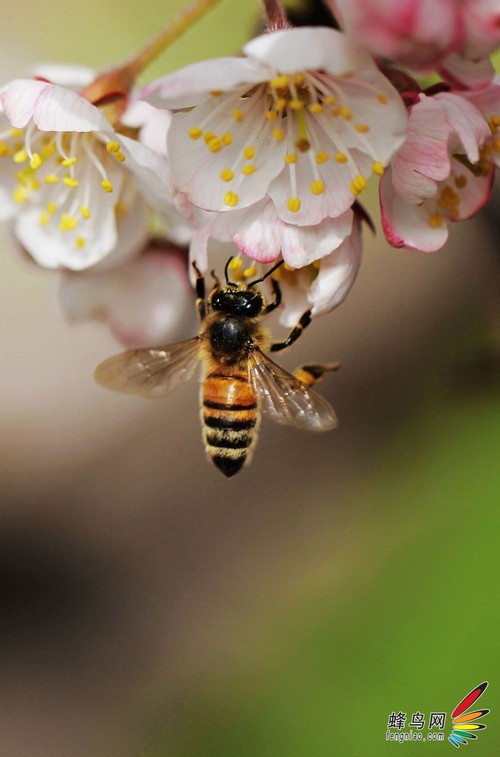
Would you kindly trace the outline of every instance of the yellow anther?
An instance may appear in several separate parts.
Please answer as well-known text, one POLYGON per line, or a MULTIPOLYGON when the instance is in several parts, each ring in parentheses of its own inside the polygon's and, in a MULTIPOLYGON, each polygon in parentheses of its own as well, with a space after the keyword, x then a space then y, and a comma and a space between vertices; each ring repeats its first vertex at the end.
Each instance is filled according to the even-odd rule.
POLYGON ((188 130, 188 135, 191 139, 195 140, 200 138, 203 134, 203 130, 198 127, 194 127, 188 130))
POLYGON ((322 164, 328 161, 328 156, 326 152, 322 151, 318 151, 316 154, 315 159, 317 164, 322 164))
POLYGON ((332 105, 336 103, 337 102, 337 98, 335 96, 331 95, 330 95, 324 98, 324 104, 328 105, 332 105))
POLYGON ((108 179, 103 179, 101 182, 101 186, 104 191, 110 194, 113 190, 113 186, 112 182, 108 179))
POLYGON ((243 120, 244 116, 244 115, 241 109, 237 108, 236 108, 231 111, 232 116, 237 122, 241 122, 243 120))
POLYGON ((307 152, 310 148, 310 144, 309 140, 305 139, 300 139, 296 142, 296 146, 300 153, 301 152, 307 152))
POLYGON ((299 111, 303 109, 304 105, 304 103, 300 100, 294 100, 296 99, 289 101, 289 107, 294 111, 299 111))
POLYGON ((500 152, 500 139, 499 137, 495 137, 492 142, 492 145, 493 151, 498 152, 500 152))
POLYGON ((346 154, 341 152, 338 152, 334 154, 334 158, 337 163, 343 164, 347 162, 348 158, 346 154))
POLYGON ((224 92, 223 90, 214 90, 210 91, 211 96, 218 97, 225 93, 224 92))
POLYGON ((275 102, 274 106, 276 110, 277 111, 281 111, 285 109, 287 103, 285 99, 284 98, 280 98, 275 102))
POLYGON ((230 271, 234 271, 237 270, 242 267, 242 263, 241 259, 237 257, 233 257, 229 263, 228 267, 230 271))
POLYGON ((283 89, 288 87, 290 80, 288 75, 281 75, 274 78, 270 81, 271 86, 276 89, 283 89))
POLYGON ((293 153, 289 153, 284 156, 284 159, 285 163, 291 164, 295 164, 297 161, 297 155, 293 153))
POLYGON ((492 114, 490 120, 493 125, 498 127, 499 125, 500 127, 500 116, 496 115, 497 114, 492 114))
POLYGON ((222 180, 226 182, 230 181, 234 178, 234 174, 232 170, 230 168, 226 168, 221 171, 220 176, 221 180, 222 180))
POLYGON ((265 117, 270 121, 276 121, 277 119, 277 113, 274 111, 270 110, 266 110, 265 113, 265 117))
POLYGON ((360 123, 354 125, 355 130, 359 133, 366 133, 370 131, 370 127, 366 124, 360 123))
POLYGON ((305 81, 305 77, 303 73, 299 73, 295 75, 294 80, 294 84, 299 87, 303 85, 305 81))
POLYGON ((249 175, 253 174, 256 170, 255 166, 251 164, 248 164, 243 167, 242 172, 245 175, 249 175))
POLYGON ((86 243, 85 237, 79 236, 76 239, 76 243, 77 247, 81 249, 81 248, 85 247, 86 243))
POLYGON ((428 215, 428 222, 430 226, 434 228, 438 228, 442 226, 444 219, 442 214, 437 212, 433 212, 428 215))
POLYGON ((0 142, 0 157, 8 157, 12 155, 12 150, 5 142, 1 141, 0 142))
POLYGON ((116 152, 114 152, 112 153, 113 157, 120 162, 124 162, 126 160, 126 156, 120 150, 116 152))
POLYGON ((312 193, 316 195, 319 195, 323 193, 325 188, 323 181, 319 180, 311 182, 310 187, 312 193))
POLYGON ((106 145, 106 148, 108 152, 113 153, 119 152, 121 146, 119 142, 117 141, 108 141, 106 145))
POLYGON ((291 272, 295 271, 295 268, 287 263, 286 262, 283 266, 283 267, 286 271, 291 272))
POLYGON ((27 150, 22 149, 16 152, 13 157, 14 162, 18 164, 21 164, 28 160, 28 155, 26 151, 27 150))
POLYGON ((255 150, 252 146, 248 146, 244 148, 243 153, 244 157, 249 160, 250 160, 254 157, 256 152, 255 150))
POLYGON ((382 104, 386 104, 388 103, 388 99, 386 95, 382 93, 377 96, 377 98, 378 102, 382 104))
POLYGON ((212 131, 207 131, 204 135, 204 139, 205 143, 207 143, 216 136, 214 132, 212 131))
POLYGON ((211 152, 215 153, 220 151, 222 148, 222 143, 219 138, 214 135, 214 136, 209 137, 211 138, 205 140, 208 148, 211 152))
POLYGON ((221 137, 221 141, 224 146, 228 146, 232 144, 233 140, 232 134, 228 132, 225 132, 221 137))
POLYGON ((467 185, 468 181, 466 176, 462 174, 460 175, 455 177, 454 182, 457 187, 457 188, 461 189, 465 187, 467 185))
POLYGON ((46 208, 46 212, 52 215, 54 213, 57 211, 58 207, 57 203, 54 201, 52 201, 47 204, 46 208))
POLYGON ((244 278, 250 278, 256 275, 257 271, 256 265, 252 265, 244 270, 243 273, 244 278))
POLYGON ((381 176, 384 174, 385 169, 383 165, 380 161, 375 161, 372 165, 372 169, 374 174, 381 176))
POLYGON ((89 208, 86 206, 82 205, 81 207, 80 205, 80 213, 83 218, 87 220, 90 219, 91 216, 89 208))
POLYGON ((46 212, 42 212, 39 217, 39 221, 42 226, 43 226, 47 225, 50 219, 50 217, 46 212))
POLYGON ((41 151, 44 158, 48 158, 52 156, 55 152, 56 151, 56 147, 54 143, 53 142, 49 142, 42 147, 41 151))
POLYGON ((72 188, 79 186, 79 181, 76 179, 70 176, 65 176, 63 180, 63 182, 67 187, 72 188))
POLYGON ((278 142, 283 140, 285 136, 283 130, 277 127, 273 131, 273 136, 278 142))
POLYGON ((349 120, 352 118, 352 114, 350 110, 347 106, 341 106, 338 110, 338 115, 347 120, 349 120))
POLYGON ((23 203, 28 199, 28 195, 26 191, 23 187, 17 187, 14 191, 12 196, 14 201, 17 203, 23 203))
MULTIPOLYGON (((75 157, 71 157, 69 158, 63 159, 61 162, 64 167, 69 167, 73 165, 77 162, 77 158, 75 157)), ((112 143, 107 143, 110 144, 112 143)))
POLYGON ((10 133, 12 137, 18 138, 23 136, 23 130, 18 128, 12 127, 10 129, 10 133))
POLYGON ((324 108, 323 104, 317 103, 311 103, 307 108, 310 113, 313 114, 318 114, 322 112, 324 108))
POLYGON ((301 206, 301 202, 300 198, 289 198, 287 204, 288 209, 292 212, 297 212, 299 211, 301 206))
POLYGON ((56 184, 59 180, 58 176, 54 174, 49 174, 51 175, 46 176, 44 180, 46 184, 56 184))
POLYGON ((33 153, 29 164, 31 169, 36 170, 42 165, 42 159, 38 153, 33 153))
POLYGON ((367 180, 362 176, 358 174, 353 180, 350 185, 350 191, 356 196, 360 194, 367 186, 367 180))
POLYGON ((40 181, 37 180, 39 179, 34 178, 30 181, 29 185, 32 190, 37 190, 39 189, 41 185, 40 181))
POLYGON ((233 192, 227 192, 224 197, 224 201, 226 205, 233 207, 237 205, 239 200, 239 198, 237 194, 233 192))
POLYGON ((68 214, 62 214, 59 226, 59 230, 62 232, 70 231, 75 229, 78 223, 78 219, 68 214))
POLYGON ((15 173, 15 175, 17 179, 22 186, 27 187, 28 185, 28 178, 25 172, 24 171, 20 171, 15 173))

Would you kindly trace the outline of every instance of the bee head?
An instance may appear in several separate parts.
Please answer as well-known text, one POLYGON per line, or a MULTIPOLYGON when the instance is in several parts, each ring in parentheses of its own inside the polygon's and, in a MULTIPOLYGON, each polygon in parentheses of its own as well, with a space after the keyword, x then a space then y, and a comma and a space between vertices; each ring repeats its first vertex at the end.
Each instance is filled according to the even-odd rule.
POLYGON ((223 312, 232 315, 239 315, 249 317, 256 317, 261 313, 264 304, 262 296, 259 291, 247 288, 246 287, 241 289, 235 285, 218 289, 212 294, 210 303, 213 310, 223 312))

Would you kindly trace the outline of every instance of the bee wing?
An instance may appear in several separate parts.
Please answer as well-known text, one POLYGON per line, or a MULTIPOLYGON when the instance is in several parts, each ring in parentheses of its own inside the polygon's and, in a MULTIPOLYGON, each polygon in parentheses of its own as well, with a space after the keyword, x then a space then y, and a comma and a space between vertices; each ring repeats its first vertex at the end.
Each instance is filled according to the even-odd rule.
POLYGON ((277 423, 292 424, 301 428, 314 431, 325 431, 335 428, 338 422, 334 410, 326 400, 314 391, 309 388, 298 379, 275 363, 257 348, 250 353, 249 360, 249 369, 250 381, 257 395, 261 401, 263 411, 268 413, 277 423))
POLYGON ((165 396, 171 392, 183 382, 191 377, 198 362, 200 347, 200 338, 196 337, 189 340, 157 348, 135 349, 124 352, 111 357, 100 364, 96 369, 94 375, 96 382, 108 388, 125 393, 140 395, 144 397, 153 398, 165 396))

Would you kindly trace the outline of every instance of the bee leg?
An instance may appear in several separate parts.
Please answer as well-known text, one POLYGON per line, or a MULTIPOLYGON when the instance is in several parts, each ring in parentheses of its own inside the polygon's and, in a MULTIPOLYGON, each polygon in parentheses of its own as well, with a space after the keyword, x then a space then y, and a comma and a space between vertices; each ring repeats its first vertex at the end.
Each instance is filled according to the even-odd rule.
POLYGON ((302 366, 298 368, 293 372, 294 376, 307 386, 310 387, 323 379, 325 373, 338 370, 340 367, 340 363, 329 363, 327 364, 315 364, 302 366))
POLYGON ((220 288, 220 280, 216 274, 215 272, 215 268, 211 271, 211 275, 213 279, 214 283, 213 287, 216 288, 220 288))
POLYGON ((301 316, 297 324, 292 330, 286 340, 281 342, 273 343, 270 348, 271 352, 275 352, 280 351, 288 347, 296 341, 302 333, 305 328, 311 323, 311 310, 307 310, 301 316))
POLYGON ((193 267, 197 276, 196 281, 196 305, 200 321, 203 321, 206 315, 206 305, 205 282, 204 276, 201 273, 196 263, 197 262, 193 262, 193 267))
POLYGON ((271 278, 271 283, 275 299, 264 309, 263 315, 267 315, 274 310, 281 304, 282 296, 281 289, 277 280, 271 278))

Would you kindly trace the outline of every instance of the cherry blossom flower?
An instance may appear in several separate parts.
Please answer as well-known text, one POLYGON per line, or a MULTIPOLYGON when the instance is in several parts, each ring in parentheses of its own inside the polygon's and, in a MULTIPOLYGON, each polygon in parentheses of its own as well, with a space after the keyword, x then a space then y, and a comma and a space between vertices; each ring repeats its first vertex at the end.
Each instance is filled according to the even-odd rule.
POLYGON ((421 69, 438 68, 440 73, 453 85, 478 86, 489 82, 493 75, 493 68, 487 56, 500 44, 500 6, 497 0, 379 0, 375 3, 370 0, 329 0, 329 3, 344 29, 374 55, 383 57, 408 66, 421 69))
POLYGON ((13 219, 16 237, 40 265, 51 268, 60 266, 77 270, 93 265, 116 249, 124 258, 134 253, 146 242, 148 227, 148 203, 165 206, 168 180, 165 159, 137 141, 116 131, 100 109, 69 87, 71 83, 79 88, 88 82, 88 70, 51 66, 40 70, 65 84, 52 83, 43 78, 14 80, 1 90, 0 137, 0 220, 13 219))
POLYGON ((448 238, 447 221, 465 220, 478 211, 490 196, 493 173, 492 162, 485 157, 484 146, 490 132, 488 125, 477 108, 457 93, 445 92, 430 97, 420 93, 417 103, 411 107, 407 140, 398 152, 380 184, 380 195, 383 227, 387 240, 395 247, 405 246, 426 252, 439 250, 448 238))
POLYGON ((66 271, 62 273, 59 291, 59 303, 64 316, 73 323, 95 320, 107 323, 114 337, 128 348, 153 346, 177 340, 180 334, 186 334, 186 326, 195 329, 195 314, 193 293, 188 278, 186 254, 166 243, 151 241, 140 256, 103 270, 98 265, 90 270, 76 272, 66 271))
MULTIPOLYGON (((339 32, 325 28, 300 28, 270 33, 252 40, 244 48, 245 58, 222 58, 191 65, 146 87, 141 95, 155 106, 191 110, 174 113, 167 141, 173 180, 179 194, 197 208, 229 214, 253 207, 257 215, 257 206, 290 227, 312 227, 343 215, 365 187, 371 174, 382 175, 385 166, 404 139, 406 114, 399 95, 385 77, 379 73, 371 58, 339 32)), ((266 255, 271 259, 270 253, 257 250, 251 257, 266 255)))

